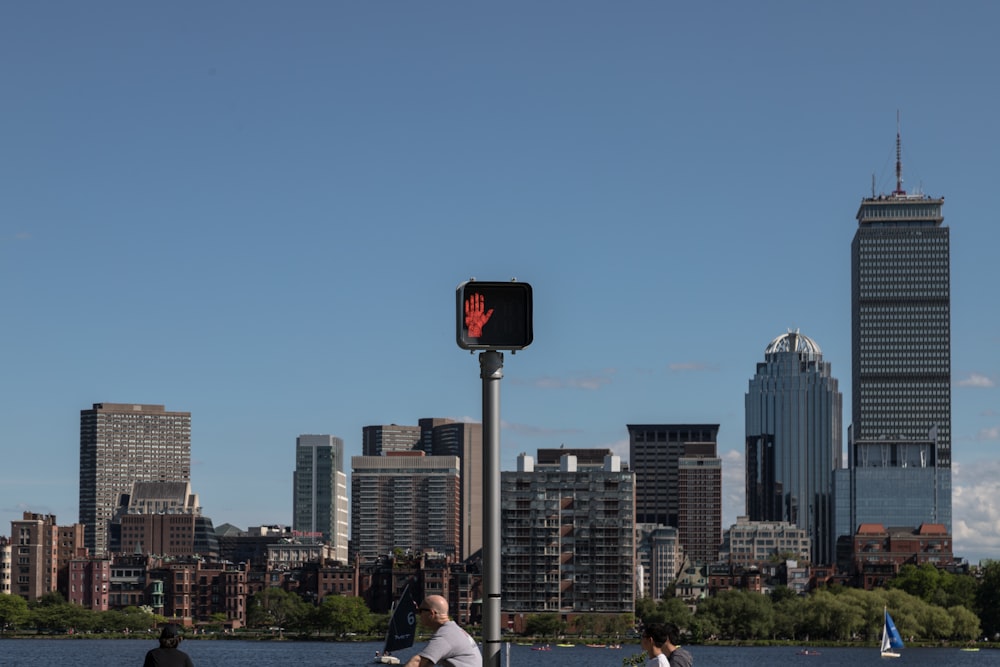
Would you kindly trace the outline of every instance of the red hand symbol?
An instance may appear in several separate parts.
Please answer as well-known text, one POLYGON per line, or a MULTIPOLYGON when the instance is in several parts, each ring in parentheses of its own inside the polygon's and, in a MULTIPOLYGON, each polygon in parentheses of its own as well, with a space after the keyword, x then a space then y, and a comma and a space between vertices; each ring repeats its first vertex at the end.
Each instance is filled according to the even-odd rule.
POLYGON ((465 307, 465 323, 468 329, 468 337, 481 338, 483 326, 488 322, 494 311, 491 309, 485 312, 484 297, 480 294, 474 293, 466 300, 465 307))

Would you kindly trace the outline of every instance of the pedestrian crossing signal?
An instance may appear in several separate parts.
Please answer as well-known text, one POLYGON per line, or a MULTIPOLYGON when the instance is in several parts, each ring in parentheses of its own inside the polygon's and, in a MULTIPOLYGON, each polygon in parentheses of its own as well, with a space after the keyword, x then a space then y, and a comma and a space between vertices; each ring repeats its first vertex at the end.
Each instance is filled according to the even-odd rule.
POLYGON ((483 282, 471 280, 461 283, 457 289, 457 342, 460 348, 470 350, 519 350, 529 346, 533 339, 532 316, 532 289, 530 284, 521 282, 483 282))

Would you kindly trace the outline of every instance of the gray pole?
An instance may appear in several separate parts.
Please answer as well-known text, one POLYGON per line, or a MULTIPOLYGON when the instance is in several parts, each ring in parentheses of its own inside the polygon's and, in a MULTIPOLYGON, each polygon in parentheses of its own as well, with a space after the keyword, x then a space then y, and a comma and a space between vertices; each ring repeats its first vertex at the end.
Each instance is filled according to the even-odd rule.
POLYGON ((483 667, 500 667, 500 506, 500 381, 503 376, 503 355, 494 349, 479 354, 482 381, 483 421, 483 616, 483 667))

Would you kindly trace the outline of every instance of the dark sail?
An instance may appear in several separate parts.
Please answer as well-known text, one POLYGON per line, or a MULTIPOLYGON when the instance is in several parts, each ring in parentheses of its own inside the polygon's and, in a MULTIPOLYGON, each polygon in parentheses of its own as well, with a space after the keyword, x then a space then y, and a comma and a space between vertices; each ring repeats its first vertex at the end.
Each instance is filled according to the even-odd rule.
POLYGON ((390 618, 386 639, 384 652, 390 652, 410 647, 414 644, 417 618, 417 606, 407 585, 404 590, 390 618))

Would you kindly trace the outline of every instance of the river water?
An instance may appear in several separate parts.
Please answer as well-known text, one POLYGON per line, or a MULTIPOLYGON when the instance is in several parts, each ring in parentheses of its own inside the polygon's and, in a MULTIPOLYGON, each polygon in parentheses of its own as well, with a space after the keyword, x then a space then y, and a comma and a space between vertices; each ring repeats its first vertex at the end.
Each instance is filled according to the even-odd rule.
MULTIPOLYGON (((716 665, 729 667, 751 666, 772 667, 786 665, 809 667, 883 665, 909 667, 913 665, 973 667, 1000 666, 1000 650, 962 651, 955 649, 904 649, 902 659, 889 661, 880 658, 876 648, 818 648, 819 655, 798 655, 799 647, 742 648, 689 646, 697 667, 716 665)), ((196 667, 358 667, 371 664, 379 643, 339 643, 283 641, 189 640, 181 646, 191 656, 196 667)), ((1 639, 0 644, 0 667, 51 667, 57 665, 71 665, 85 667, 141 667, 145 652, 157 645, 156 640, 20 639, 1 639)), ((499 667, 605 667, 620 667, 623 658, 639 651, 638 645, 626 645, 619 649, 553 646, 550 651, 534 651, 530 646, 514 645, 501 653, 499 667)), ((404 661, 416 651, 411 649, 397 654, 404 661)))

